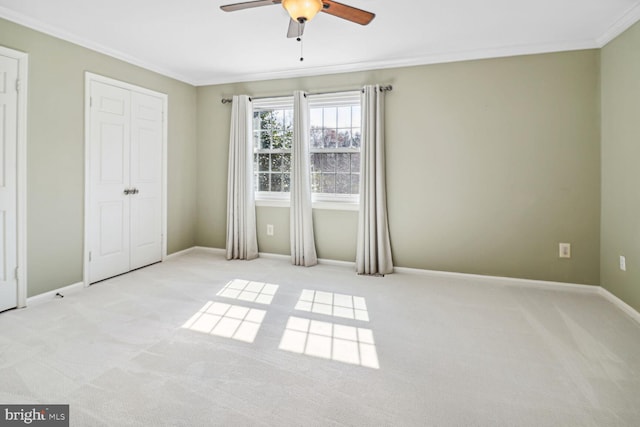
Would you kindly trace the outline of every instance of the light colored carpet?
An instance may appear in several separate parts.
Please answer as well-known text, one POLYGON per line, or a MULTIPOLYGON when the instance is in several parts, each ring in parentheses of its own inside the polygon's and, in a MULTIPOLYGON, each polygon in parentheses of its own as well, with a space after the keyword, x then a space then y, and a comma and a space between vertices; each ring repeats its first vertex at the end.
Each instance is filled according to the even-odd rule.
POLYGON ((599 295, 574 291, 536 289, 464 278, 395 274, 383 278, 359 277, 346 267, 321 265, 311 268, 293 267, 284 260, 225 261, 221 255, 195 252, 96 285, 37 306, 0 313, 0 403, 70 403, 72 426, 210 426, 214 425, 341 426, 640 426, 640 325, 599 295))

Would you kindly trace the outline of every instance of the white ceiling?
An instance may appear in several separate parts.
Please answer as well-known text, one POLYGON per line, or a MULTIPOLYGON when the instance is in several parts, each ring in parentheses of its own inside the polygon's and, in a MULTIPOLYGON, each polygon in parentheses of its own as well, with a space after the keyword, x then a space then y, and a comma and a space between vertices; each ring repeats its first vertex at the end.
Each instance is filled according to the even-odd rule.
POLYGON ((235 0, 0 0, 0 16, 7 19, 110 55, 192 84, 198 85, 280 78, 481 58, 601 47, 640 19, 640 0, 345 0, 340 2, 373 12, 378 16, 367 26, 362 26, 322 13, 306 25, 304 40, 304 62, 299 62, 300 46, 295 40, 285 38, 289 17, 280 5, 275 5, 229 13, 219 10, 220 5, 243 1, 235 0))

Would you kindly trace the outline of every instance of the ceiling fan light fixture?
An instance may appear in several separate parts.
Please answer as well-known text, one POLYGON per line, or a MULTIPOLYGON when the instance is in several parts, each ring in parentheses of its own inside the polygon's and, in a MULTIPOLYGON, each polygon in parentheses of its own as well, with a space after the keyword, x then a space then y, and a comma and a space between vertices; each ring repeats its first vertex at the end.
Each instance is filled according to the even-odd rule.
POLYGON ((323 7, 322 0, 282 0, 282 5, 289 14, 293 20, 300 22, 311 21, 315 16, 323 7))

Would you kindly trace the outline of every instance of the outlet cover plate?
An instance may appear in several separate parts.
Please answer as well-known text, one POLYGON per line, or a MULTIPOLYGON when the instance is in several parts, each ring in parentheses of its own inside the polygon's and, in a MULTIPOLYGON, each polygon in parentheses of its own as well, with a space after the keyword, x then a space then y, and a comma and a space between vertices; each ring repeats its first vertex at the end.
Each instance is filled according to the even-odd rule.
POLYGON ((571 244, 569 243, 559 243, 559 258, 571 258, 571 244))

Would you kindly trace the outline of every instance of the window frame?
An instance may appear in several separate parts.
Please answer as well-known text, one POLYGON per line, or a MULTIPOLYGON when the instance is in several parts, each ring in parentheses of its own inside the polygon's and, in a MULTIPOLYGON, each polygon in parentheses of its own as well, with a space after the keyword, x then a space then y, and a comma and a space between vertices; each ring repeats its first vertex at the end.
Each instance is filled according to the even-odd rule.
MULTIPOLYGON (((254 196, 257 206, 264 206, 287 207, 290 205, 290 192, 282 192, 260 191, 256 190, 256 182, 254 176, 254 196)), ((275 110, 280 109, 285 110, 289 109, 293 110, 293 104, 294 100, 293 96, 266 98, 252 100, 252 112, 258 109, 271 109, 275 110)), ((267 151, 270 153, 278 152, 291 154, 292 149, 272 149, 267 151)), ((258 149, 254 146, 252 155, 264 153, 265 151, 258 149)), ((251 136, 253 141, 255 131, 252 124, 252 133, 251 136)), ((252 115, 252 122, 253 124, 253 113, 252 115)))
MULTIPOLYGON (((330 210, 358 210, 360 205, 360 194, 332 194, 312 192, 312 208, 330 210)), ((313 94, 307 95, 309 109, 316 107, 329 107, 352 106, 357 103, 361 108, 361 91, 346 91, 341 92, 322 94, 313 94)), ((254 193, 256 206, 278 207, 290 207, 290 192, 275 192, 257 191, 254 186, 254 193)), ((293 109, 293 97, 283 97, 265 98, 253 100, 252 105, 253 109, 293 109)), ((309 148, 309 154, 330 152, 339 153, 361 153, 362 149, 347 149, 343 148, 327 149, 309 148)), ((253 155, 260 153, 254 148, 253 155)), ((252 127, 252 139, 254 134, 252 127)))

